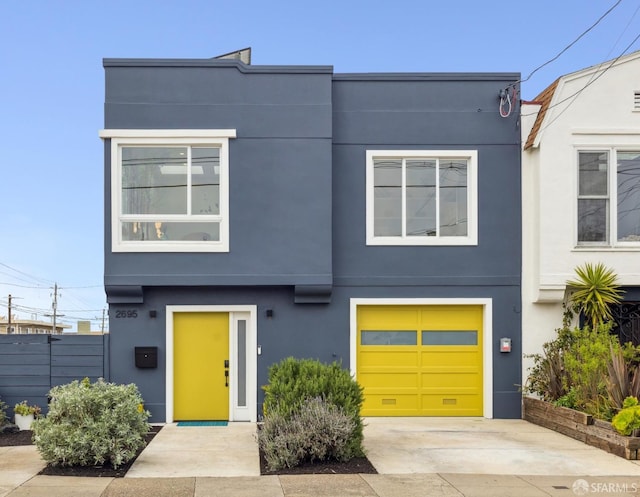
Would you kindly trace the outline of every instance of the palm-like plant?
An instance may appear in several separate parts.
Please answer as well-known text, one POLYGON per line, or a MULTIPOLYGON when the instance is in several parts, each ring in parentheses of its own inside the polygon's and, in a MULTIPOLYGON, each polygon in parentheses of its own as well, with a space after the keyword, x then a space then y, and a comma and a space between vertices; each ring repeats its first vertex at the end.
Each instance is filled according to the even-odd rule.
POLYGON ((567 281, 567 284, 573 291, 570 297, 570 302, 577 310, 581 311, 590 322, 593 329, 607 321, 613 319, 609 306, 621 302, 622 293, 617 282, 617 276, 614 271, 599 263, 595 264, 585 263, 584 266, 575 267, 576 279, 567 281))

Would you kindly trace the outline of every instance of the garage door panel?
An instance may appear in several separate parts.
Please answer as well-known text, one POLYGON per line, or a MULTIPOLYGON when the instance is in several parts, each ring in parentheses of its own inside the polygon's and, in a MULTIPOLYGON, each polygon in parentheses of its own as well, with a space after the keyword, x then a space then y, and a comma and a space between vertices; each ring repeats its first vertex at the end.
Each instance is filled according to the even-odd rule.
POLYGON ((373 393, 366 396, 363 406, 363 412, 365 409, 369 416, 385 416, 414 415, 419 412, 419 395, 415 394, 404 394, 400 393, 388 394, 381 394, 373 393))
POLYGON ((362 306, 358 307, 357 366, 357 379, 364 389, 365 400, 362 413, 367 416, 481 416, 483 392, 482 339, 483 307, 462 305, 412 306, 362 306), (411 338, 412 328, 416 330, 416 342, 411 338))
POLYGON ((410 373, 395 373, 380 371, 381 372, 363 373, 359 376, 358 380, 362 387, 374 389, 377 388, 395 388, 399 389, 409 387, 416 389, 419 387, 419 377, 416 372, 410 373))
POLYGON ((449 366, 454 365, 466 366, 470 365, 474 366, 478 365, 481 357, 478 349, 471 351, 467 350, 453 351, 444 351, 440 352, 424 351, 420 354, 421 358, 421 365, 425 367, 449 366))
POLYGON ((360 355, 360 360, 359 364, 364 368, 375 367, 402 368, 412 367, 415 369, 418 365, 419 354, 415 347, 410 350, 395 350, 390 348, 386 351, 381 349, 373 351, 367 350, 363 350, 360 355))
POLYGON ((479 375, 475 372, 470 372, 464 373, 457 372, 453 373, 445 373, 421 374, 421 384, 423 388, 429 388, 435 386, 449 387, 470 386, 477 388, 481 388, 481 381, 479 381, 479 375))
POLYGON ((420 368, 420 372, 423 373, 435 374, 438 373, 449 373, 464 372, 470 374, 481 374, 481 365, 473 364, 448 364, 444 364, 424 365, 420 368))
POLYGON ((454 305, 435 305, 433 306, 422 306, 420 314, 420 321, 422 325, 422 329, 429 329, 433 330, 442 329, 459 329, 459 327, 470 327, 472 330, 477 322, 482 322, 482 306, 454 305))
POLYGON ((384 330, 389 329, 401 330, 406 329, 417 329, 420 321, 420 315, 419 308, 412 306, 376 306, 377 311, 373 313, 369 312, 370 308, 359 308, 358 321, 360 329, 384 330))
POLYGON ((476 395, 460 393, 460 394, 453 393, 439 394, 423 394, 421 397, 422 410, 429 415, 440 416, 477 416, 476 395))

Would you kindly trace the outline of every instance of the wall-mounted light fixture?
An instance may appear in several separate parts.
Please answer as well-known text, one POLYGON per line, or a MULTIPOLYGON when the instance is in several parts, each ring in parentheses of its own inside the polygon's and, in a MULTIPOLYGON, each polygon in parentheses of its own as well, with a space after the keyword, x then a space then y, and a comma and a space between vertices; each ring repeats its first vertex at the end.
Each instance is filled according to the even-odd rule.
POLYGON ((156 318, 157 314, 157 311, 155 310, 150 310, 149 313, 149 317, 152 318, 156 318))
POLYGON ((267 318, 272 318, 274 317, 274 313, 273 309, 267 309, 265 314, 267 318))

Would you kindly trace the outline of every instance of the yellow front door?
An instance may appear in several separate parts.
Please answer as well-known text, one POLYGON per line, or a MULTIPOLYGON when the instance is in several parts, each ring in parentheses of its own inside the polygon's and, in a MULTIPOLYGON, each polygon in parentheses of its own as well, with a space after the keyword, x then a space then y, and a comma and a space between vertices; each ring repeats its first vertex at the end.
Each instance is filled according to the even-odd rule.
POLYGON ((357 347, 357 379, 364 389, 363 416, 483 416, 483 364, 482 357, 483 307, 476 305, 430 305, 420 306, 386 305, 382 306, 359 306, 357 313, 358 324, 357 347))
POLYGON ((174 417, 175 421, 186 420, 229 420, 229 379, 227 375, 229 370, 229 314, 213 312, 174 313, 174 417))

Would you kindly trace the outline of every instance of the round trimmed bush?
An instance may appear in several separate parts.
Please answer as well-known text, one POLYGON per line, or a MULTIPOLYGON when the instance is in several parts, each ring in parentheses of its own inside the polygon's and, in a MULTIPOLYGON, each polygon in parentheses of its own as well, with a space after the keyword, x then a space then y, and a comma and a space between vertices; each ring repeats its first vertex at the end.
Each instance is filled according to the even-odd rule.
POLYGON ((340 451, 340 459, 347 460, 353 457, 360 457, 364 455, 363 442, 363 425, 360 413, 364 399, 362 388, 349 372, 336 362, 328 364, 312 359, 297 359, 289 357, 271 366, 269 370, 269 384, 264 387, 265 393, 264 409, 265 421, 271 416, 278 416, 288 420, 300 413, 304 406, 314 399, 320 399, 327 404, 337 408, 352 421, 352 428, 340 451))
POLYGON ((68 384, 52 388, 49 394, 51 399, 47 416, 33 422, 34 443, 45 461, 53 465, 73 466, 101 465, 109 462, 114 469, 130 461, 146 445, 145 436, 149 431, 150 426, 147 421, 150 413, 143 408, 143 400, 135 384, 121 385, 106 382, 101 379, 92 384, 87 378, 81 381, 76 380, 68 384))

